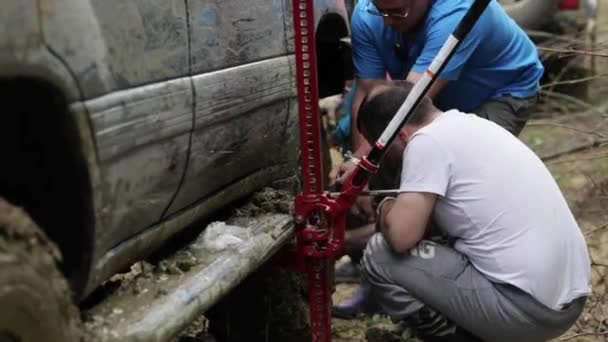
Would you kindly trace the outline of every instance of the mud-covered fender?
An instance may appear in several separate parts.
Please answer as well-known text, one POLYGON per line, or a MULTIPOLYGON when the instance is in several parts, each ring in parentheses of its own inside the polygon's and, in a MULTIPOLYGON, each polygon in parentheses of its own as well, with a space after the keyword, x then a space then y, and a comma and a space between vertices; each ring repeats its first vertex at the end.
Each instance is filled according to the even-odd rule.
POLYGON ((99 24, 90 2, 85 0, 39 0, 40 21, 45 43, 50 50, 67 65, 76 79, 84 98, 88 99, 109 92, 112 88, 112 80, 107 65, 107 50, 99 24))
POLYGON ((37 0, 20 0, 3 3, 0 13, 0 59, 0 78, 7 79, 18 77, 42 80, 54 85, 63 92, 70 102, 77 101, 80 97, 80 92, 76 81, 64 61, 47 47, 41 24, 39 4, 37 0))
POLYGON ((314 0, 315 10, 315 27, 318 27, 319 21, 326 15, 330 13, 334 13, 340 15, 343 19, 350 33, 350 28, 349 15, 345 2, 350 0, 314 0))
MULTIPOLYGON (((53 113, 53 110, 67 110, 77 127, 82 155, 85 160, 90 181, 95 186, 99 186, 99 175, 94 142, 87 111, 82 102, 88 94, 83 91, 82 82, 97 78, 97 84, 103 84, 105 75, 97 68, 93 71, 87 71, 86 66, 94 65, 102 60, 103 54, 95 43, 91 33, 95 31, 93 23, 83 20, 88 15, 79 0, 70 4, 62 0, 16 0, 4 2, 0 14, 0 67, 0 79, 7 81, 18 78, 48 85, 55 91, 63 96, 69 108, 59 108, 49 109, 49 113, 38 113, 42 115, 53 113), (60 3, 76 16, 75 11, 81 11, 82 18, 68 19, 59 9, 60 3)), ((94 229, 89 226, 82 229, 94 229)), ((82 289, 75 288, 76 293, 82 289)), ((31 101, 38 101, 34 97, 31 101)))

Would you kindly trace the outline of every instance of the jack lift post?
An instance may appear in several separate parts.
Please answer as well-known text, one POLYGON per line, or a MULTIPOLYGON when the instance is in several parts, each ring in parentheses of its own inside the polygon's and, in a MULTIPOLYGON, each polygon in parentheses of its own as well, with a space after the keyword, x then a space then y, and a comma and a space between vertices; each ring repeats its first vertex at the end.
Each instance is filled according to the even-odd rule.
POLYGON ((340 255, 344 239, 345 214, 377 169, 388 147, 411 116, 460 45, 486 8, 491 0, 475 0, 472 6, 443 46, 429 67, 414 87, 379 139, 375 143, 370 153, 362 158, 354 171, 343 185, 339 194, 326 192, 324 187, 322 170, 320 122, 318 103, 318 87, 317 66, 314 27, 314 0, 292 0, 298 99, 301 157, 302 186, 303 191, 295 197, 295 210, 296 236, 295 243, 289 251, 287 263, 290 267, 306 273, 308 278, 311 336, 313 342, 322 342, 331 341, 331 295, 335 257, 340 255))

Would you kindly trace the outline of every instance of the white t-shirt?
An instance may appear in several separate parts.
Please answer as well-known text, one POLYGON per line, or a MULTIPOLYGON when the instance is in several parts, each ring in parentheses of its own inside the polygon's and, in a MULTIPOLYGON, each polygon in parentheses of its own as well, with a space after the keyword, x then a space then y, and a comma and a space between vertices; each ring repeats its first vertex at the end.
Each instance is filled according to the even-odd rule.
POLYGON ((437 223, 447 234, 456 238, 455 249, 468 257, 471 263, 490 280, 516 286, 550 308, 557 309, 572 300, 590 293, 590 262, 584 238, 555 180, 539 158, 524 144, 498 125, 476 116, 452 110, 441 115, 431 123, 414 133, 404 152, 401 192, 427 192, 439 195, 433 214, 437 223))

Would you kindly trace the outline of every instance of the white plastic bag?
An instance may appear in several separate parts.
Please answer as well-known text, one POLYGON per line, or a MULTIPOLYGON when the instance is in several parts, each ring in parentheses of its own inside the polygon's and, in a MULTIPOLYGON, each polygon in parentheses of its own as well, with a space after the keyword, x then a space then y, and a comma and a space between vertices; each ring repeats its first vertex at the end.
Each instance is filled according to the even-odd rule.
POLYGON ((246 241, 251 238, 249 230, 240 226, 229 225, 224 222, 213 222, 207 226, 191 246, 194 249, 203 249, 208 250, 211 252, 219 252, 228 249, 236 249, 246 241))

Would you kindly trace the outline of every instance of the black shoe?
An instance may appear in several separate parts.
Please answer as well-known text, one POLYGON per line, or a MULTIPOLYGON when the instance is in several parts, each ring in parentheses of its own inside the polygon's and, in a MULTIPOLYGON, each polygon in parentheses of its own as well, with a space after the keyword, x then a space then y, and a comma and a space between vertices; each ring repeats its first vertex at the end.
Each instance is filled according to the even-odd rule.
POLYGON ((467 331, 458 326, 453 322, 442 314, 432 308, 425 306, 402 321, 405 325, 412 328, 420 339, 426 342, 473 342, 482 341, 467 331))
POLYGON ((483 340, 478 338, 472 334, 465 330, 459 327, 458 326, 453 334, 449 334, 444 336, 427 337, 422 340, 425 342, 483 342, 483 340))

